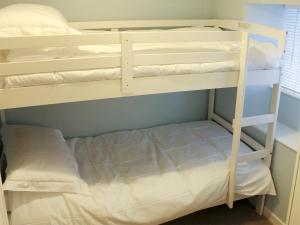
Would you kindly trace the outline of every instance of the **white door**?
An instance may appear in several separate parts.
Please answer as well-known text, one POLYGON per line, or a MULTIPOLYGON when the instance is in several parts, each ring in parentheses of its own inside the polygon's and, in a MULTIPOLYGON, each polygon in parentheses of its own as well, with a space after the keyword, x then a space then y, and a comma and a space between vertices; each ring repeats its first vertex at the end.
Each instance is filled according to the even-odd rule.
POLYGON ((300 169, 299 167, 298 172, 296 184, 294 197, 293 201, 291 214, 290 221, 289 225, 300 225, 300 169))

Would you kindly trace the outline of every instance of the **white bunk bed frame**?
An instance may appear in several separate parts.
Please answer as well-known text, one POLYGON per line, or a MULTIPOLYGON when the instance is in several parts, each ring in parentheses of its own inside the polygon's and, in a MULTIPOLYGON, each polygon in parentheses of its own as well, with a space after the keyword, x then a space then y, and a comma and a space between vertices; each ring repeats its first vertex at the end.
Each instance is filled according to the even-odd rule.
MULTIPOLYGON (((121 44, 122 51, 121 56, 103 56, 99 57, 49 60, 30 62, 22 62, 0 63, 0 76, 4 77, 12 75, 74 70, 82 70, 104 68, 121 67, 122 73, 121 79, 74 83, 3 89, 0 90, 0 105, 2 122, 5 122, 5 109, 61 103, 141 95, 210 89, 209 98, 209 110, 208 114, 209 120, 213 120, 220 124, 233 133, 232 150, 230 160, 230 173, 228 197, 226 203, 232 209, 235 200, 241 198, 235 196, 235 184, 237 163, 263 159, 269 167, 271 162, 280 93, 280 79, 281 69, 247 71, 247 64, 249 41, 249 36, 253 34, 265 36, 277 40, 279 50, 284 53, 286 32, 268 27, 239 21, 209 20, 147 20, 145 21, 112 21, 90 22, 74 22, 69 24, 73 27, 79 29, 110 29, 111 32, 92 34, 53 36, 0 38, 0 50, 9 49, 55 47, 62 47, 84 45, 111 44, 121 44), (156 77, 133 78, 133 66, 144 65, 157 65, 183 63, 196 63, 237 59, 240 58, 240 70, 236 72, 220 72, 205 74, 183 75, 156 77), (227 52, 210 52, 137 54, 133 52, 133 43, 194 42, 198 41, 242 41, 241 53, 227 52), (254 85, 271 85, 273 89, 272 102, 269 114, 243 118, 245 87, 254 85), (232 125, 214 112, 215 94, 215 89, 237 87, 235 118, 232 125), (188 27, 190 26, 214 26, 223 28, 227 31, 149 31, 145 32, 135 31, 130 31, 121 32, 120 29, 127 28, 188 27), (241 128, 260 124, 269 124, 265 147, 263 146, 249 136, 242 132, 241 128), (239 158, 239 144, 241 139, 255 150, 239 158)), ((0 181, 0 224, 8 225, 8 220, 3 189, 0 181)), ((257 212, 262 215, 264 206, 265 196, 260 196, 257 206, 257 212)))

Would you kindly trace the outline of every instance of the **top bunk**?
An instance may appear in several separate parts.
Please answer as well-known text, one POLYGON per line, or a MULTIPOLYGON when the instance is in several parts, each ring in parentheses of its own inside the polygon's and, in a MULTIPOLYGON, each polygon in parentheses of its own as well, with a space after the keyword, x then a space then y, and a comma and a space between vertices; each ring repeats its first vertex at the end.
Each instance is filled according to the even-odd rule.
POLYGON ((238 86, 238 80, 242 64, 247 66, 247 85, 271 85, 280 82, 280 67, 279 62, 284 50, 285 32, 273 28, 239 21, 217 20, 166 20, 74 22, 57 25, 57 22, 45 32, 45 25, 41 19, 30 23, 33 27, 22 27, 26 21, 26 12, 22 11, 24 20, 15 30, 2 28, 0 11, 0 50, 3 54, 0 70, 1 83, 0 88, 0 109, 5 109, 41 105, 121 97, 198 90, 234 87, 238 86), (252 35, 265 36, 264 42, 251 40, 252 35))

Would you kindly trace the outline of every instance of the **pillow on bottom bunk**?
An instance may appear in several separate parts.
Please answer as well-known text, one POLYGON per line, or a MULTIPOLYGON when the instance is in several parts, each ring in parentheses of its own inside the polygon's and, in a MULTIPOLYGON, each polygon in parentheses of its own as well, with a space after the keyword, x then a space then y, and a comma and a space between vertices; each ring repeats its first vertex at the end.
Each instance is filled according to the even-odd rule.
POLYGON ((4 185, 4 190, 11 191, 51 192, 75 193, 89 195, 89 190, 87 185, 80 177, 78 171, 78 166, 74 156, 66 144, 61 132, 59 130, 47 128, 26 126, 5 125, 2 130, 4 149, 7 159, 7 168, 6 172, 7 176, 4 185))

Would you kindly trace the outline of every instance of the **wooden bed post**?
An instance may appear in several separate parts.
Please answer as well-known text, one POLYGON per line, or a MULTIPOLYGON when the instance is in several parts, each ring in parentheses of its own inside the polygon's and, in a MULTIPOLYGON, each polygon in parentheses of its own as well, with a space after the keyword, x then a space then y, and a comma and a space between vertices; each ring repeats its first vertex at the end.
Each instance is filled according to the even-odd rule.
POLYGON ((1 125, 6 124, 6 119, 5 110, 0 110, 0 111, 1 125))
POLYGON ((4 192, 2 184, 2 180, 1 173, 0 174, 0 224, 3 225, 9 225, 8 220, 7 210, 5 200, 4 192))
POLYGON ((210 91, 209 89, 209 98, 208 113, 208 120, 211 120, 209 121, 213 120, 214 109, 215 105, 215 91, 216 93, 215 89, 211 89, 210 91))
MULTIPOLYGON (((273 148, 274 148, 275 134, 276 130, 278 113, 279 105, 281 90, 280 83, 273 85, 272 92, 272 100, 270 108, 270 113, 274 114, 275 116, 274 122, 269 124, 268 127, 266 139, 266 149, 270 150, 271 154, 266 158, 265 157, 265 162, 268 167, 272 166, 271 165, 273 148)), ((265 195, 258 197, 256 208, 256 212, 260 215, 262 215, 264 210, 264 206, 266 197, 265 195)))
POLYGON ((249 32, 242 32, 242 45, 240 59, 240 70, 238 83, 236 101, 235 116, 233 122, 233 132, 232 149, 229 164, 229 180, 228 195, 227 204, 229 208, 233 208, 234 201, 235 197, 236 171, 238 157, 240 146, 241 132, 241 128, 243 116, 244 109, 245 91, 246 85, 247 67, 247 63, 249 43, 249 32))
MULTIPOLYGON (((274 122, 269 124, 268 127, 266 139, 266 149, 269 149, 271 153, 265 160, 266 165, 270 168, 272 160, 272 155, 274 148, 275 135, 276 131, 278 115, 280 99, 281 95, 281 87, 280 82, 278 83, 273 85, 272 90, 272 99, 270 107, 270 113, 274 114, 274 122)), ((256 208, 256 212, 260 215, 263 215, 266 196, 264 195, 258 197, 256 208)), ((282 34, 279 40, 278 41, 278 47, 282 54, 284 55, 286 42, 286 34, 282 34)), ((282 69, 281 71, 281 76, 282 74, 282 69)))
MULTIPOLYGON (((6 205, 4 192, 2 184, 2 180, 1 173, 0 174, 0 224, 3 225, 9 225, 8 221, 7 210, 6 205)), ((5 124, 6 123, 5 112, 4 110, 0 110, 1 125, 5 124)))

